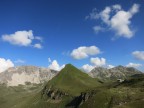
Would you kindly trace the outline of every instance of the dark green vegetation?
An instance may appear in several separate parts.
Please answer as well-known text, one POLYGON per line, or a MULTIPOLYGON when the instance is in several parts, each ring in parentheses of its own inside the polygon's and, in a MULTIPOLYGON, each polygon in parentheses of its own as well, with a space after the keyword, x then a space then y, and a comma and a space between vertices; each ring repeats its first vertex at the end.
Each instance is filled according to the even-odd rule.
POLYGON ((46 84, 42 85, 34 85, 28 84, 27 86, 9 87, 4 86, 6 85, 1 85, 0 88, 0 108, 67 108, 65 107, 72 108, 143 108, 144 104, 144 75, 142 74, 134 75, 131 77, 122 82, 121 83, 116 81, 112 82, 103 83, 97 79, 89 77, 86 73, 81 72, 81 71, 70 64, 68 64, 65 68, 60 71, 59 74, 46 84))

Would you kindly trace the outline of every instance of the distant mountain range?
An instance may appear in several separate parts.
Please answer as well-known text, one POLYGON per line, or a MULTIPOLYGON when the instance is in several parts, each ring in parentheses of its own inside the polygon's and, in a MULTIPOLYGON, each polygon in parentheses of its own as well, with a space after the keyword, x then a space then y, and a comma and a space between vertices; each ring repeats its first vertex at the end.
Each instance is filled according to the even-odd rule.
POLYGON ((42 68, 31 66, 23 66, 9 69, 3 73, 1 73, 0 77, 1 81, 5 81, 8 85, 12 85, 7 87, 5 84, 0 84, 0 107, 3 108, 143 108, 144 104, 144 74, 137 70, 133 68, 129 68, 121 66, 116 67, 112 69, 96 68, 89 73, 89 74, 94 75, 98 78, 91 78, 88 74, 83 72, 71 64, 67 64, 60 72, 54 71, 46 68, 42 68), (119 82, 116 80, 102 82, 103 79, 107 80, 107 79, 127 78, 123 82, 119 82), (24 85, 14 86, 13 85, 18 85, 20 80, 20 84, 23 84, 27 82, 35 83, 37 84, 28 84, 24 85), (46 81, 46 83, 40 83, 46 81))
MULTIPOLYGON (((34 83, 36 84, 43 83, 43 82, 51 80, 55 75, 59 73, 58 71, 52 70, 48 68, 39 67, 33 66, 20 66, 16 67, 10 68, 4 72, 0 73, 0 81, 1 85, 3 83, 8 85, 9 86, 18 86, 19 84, 24 85, 26 84, 24 83, 34 83)), ((125 79, 135 74, 141 74, 142 72, 136 69, 131 67, 118 66, 110 69, 109 69, 101 67, 97 67, 95 68, 90 72, 87 74, 93 78, 97 78, 102 81, 113 80, 121 79, 125 79)))
POLYGON ((88 73, 91 77, 96 78, 97 78, 103 81, 110 80, 125 79, 133 75, 138 74, 142 74, 142 72, 132 67, 116 66, 118 67, 116 67, 109 69, 101 67, 97 67, 92 70, 92 71, 88 73))
POLYGON ((0 83, 3 83, 8 85, 9 86, 18 86, 19 84, 24 85, 28 82, 29 83, 33 83, 37 84, 41 83, 45 81, 48 81, 54 77, 58 72, 59 71, 50 70, 52 69, 38 67, 34 66, 20 66, 16 67, 10 68, 4 72, 0 73, 0 83))

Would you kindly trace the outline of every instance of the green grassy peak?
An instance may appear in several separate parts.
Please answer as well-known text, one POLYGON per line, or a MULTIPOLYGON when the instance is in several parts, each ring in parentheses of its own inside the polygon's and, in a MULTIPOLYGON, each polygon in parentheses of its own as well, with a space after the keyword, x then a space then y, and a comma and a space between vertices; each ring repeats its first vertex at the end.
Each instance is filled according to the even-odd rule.
POLYGON ((60 90, 68 92, 73 95, 77 95, 83 91, 87 90, 89 88, 93 88, 98 86, 99 85, 99 81, 98 83, 97 79, 92 78, 87 74, 78 69, 74 66, 71 64, 67 64, 53 79, 48 82, 47 86, 52 86, 57 89, 61 89, 60 90))

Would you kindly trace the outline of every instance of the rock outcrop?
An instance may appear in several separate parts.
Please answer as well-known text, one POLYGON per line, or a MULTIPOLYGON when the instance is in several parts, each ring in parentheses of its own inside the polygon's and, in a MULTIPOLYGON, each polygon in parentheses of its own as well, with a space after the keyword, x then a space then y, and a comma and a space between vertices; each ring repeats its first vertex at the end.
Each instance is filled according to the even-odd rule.
POLYGON ((78 96, 73 99, 70 103, 66 105, 66 107, 70 107, 77 108, 89 99, 93 97, 96 93, 98 91, 93 90, 88 92, 83 92, 78 96))
POLYGON ((47 88, 46 85, 42 91, 42 99, 47 100, 49 99, 59 101, 57 100, 62 100, 63 95, 64 96, 67 96, 68 94, 63 92, 58 89, 54 89, 51 87, 47 88))

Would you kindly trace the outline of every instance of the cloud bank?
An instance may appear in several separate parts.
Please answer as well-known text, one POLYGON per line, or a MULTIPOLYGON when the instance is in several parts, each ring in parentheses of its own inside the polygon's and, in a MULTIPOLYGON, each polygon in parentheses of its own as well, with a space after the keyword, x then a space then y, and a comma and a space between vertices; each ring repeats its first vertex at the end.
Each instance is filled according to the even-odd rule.
POLYGON ((0 58, 0 73, 5 71, 6 70, 11 67, 15 67, 14 66, 13 62, 9 59, 0 58))

